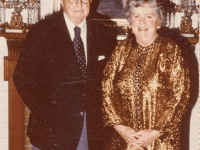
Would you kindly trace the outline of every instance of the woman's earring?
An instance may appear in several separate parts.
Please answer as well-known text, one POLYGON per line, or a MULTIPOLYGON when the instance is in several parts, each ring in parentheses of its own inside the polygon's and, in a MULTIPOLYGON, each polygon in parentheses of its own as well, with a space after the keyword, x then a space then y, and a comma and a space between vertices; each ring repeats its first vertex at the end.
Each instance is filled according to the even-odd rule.
POLYGON ((160 20, 157 25, 157 29, 160 29, 161 27, 161 25, 160 20))

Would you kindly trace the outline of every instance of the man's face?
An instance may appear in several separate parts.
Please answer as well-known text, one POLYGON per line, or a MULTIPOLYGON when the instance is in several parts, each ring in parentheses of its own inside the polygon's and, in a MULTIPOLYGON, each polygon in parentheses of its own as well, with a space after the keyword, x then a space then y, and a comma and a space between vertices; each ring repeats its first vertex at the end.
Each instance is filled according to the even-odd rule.
POLYGON ((69 0, 61 0, 61 2, 63 9, 65 12, 65 13, 70 20, 76 25, 80 24, 88 15, 90 10, 90 3, 82 3, 82 1, 80 0, 77 1, 77 3, 72 3, 74 4, 69 3, 69 0))

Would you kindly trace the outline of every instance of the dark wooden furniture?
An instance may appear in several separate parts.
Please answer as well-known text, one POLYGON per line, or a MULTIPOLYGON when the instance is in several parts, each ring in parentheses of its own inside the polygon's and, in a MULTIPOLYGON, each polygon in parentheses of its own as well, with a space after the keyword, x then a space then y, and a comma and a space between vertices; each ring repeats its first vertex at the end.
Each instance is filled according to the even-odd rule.
POLYGON ((26 34, 21 34, 1 33, 0 36, 4 36, 7 40, 8 50, 8 56, 4 56, 4 80, 9 82, 8 83, 8 102, 9 100, 8 107, 8 112, 9 116, 8 120, 9 120, 8 124, 9 130, 9 150, 25 150, 25 106, 14 85, 12 76, 16 65, 17 63, 18 57, 22 49, 23 44, 22 44, 24 39, 26 36, 26 34))

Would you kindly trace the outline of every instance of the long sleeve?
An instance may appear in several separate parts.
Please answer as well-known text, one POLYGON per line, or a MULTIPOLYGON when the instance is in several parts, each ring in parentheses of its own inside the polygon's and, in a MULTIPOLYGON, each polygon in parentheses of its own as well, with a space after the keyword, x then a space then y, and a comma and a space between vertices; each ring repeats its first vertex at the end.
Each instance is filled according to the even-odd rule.
MULTIPOLYGON (((182 119, 187 110, 190 98, 190 84, 189 68, 182 54, 182 51, 175 42, 168 38, 160 36, 156 40, 156 41, 147 47, 144 47, 132 41, 126 41, 117 47, 106 66, 104 71, 103 86, 103 93, 104 119, 107 126, 119 125, 120 124, 129 126, 136 131, 144 130, 147 129, 160 131, 163 135, 146 148, 149 150, 154 149, 162 150, 167 149, 173 150, 180 148, 180 128, 182 119)), ((113 139, 119 139, 113 142, 117 147, 121 144, 120 137, 118 135, 113 135, 113 139)))
POLYGON ((123 67, 124 64, 129 50, 127 50, 128 48, 124 45, 127 45, 127 43, 125 42, 118 45, 113 53, 110 58, 104 70, 104 76, 102 81, 103 107, 104 121, 106 125, 111 126, 121 124, 123 124, 123 121, 119 114, 121 112, 117 111, 117 105, 116 96, 113 83, 117 75, 123 67))
POLYGON ((164 83, 165 87, 162 87, 162 89, 158 95, 160 95, 160 101, 162 101, 163 107, 162 106, 162 111, 160 111, 159 118, 156 123, 155 125, 155 129, 159 130, 164 133, 167 132, 169 133, 174 131, 180 127, 181 121, 182 118, 187 109, 190 97, 189 91, 190 87, 190 84, 189 71, 188 67, 185 62, 183 57, 181 55, 181 51, 177 45, 173 43, 169 42, 168 42, 166 46, 166 50, 165 48, 161 49, 164 50, 168 53, 165 53, 161 54, 160 63, 161 61, 160 66, 161 83, 164 83))
POLYGON ((13 79, 16 87, 25 104, 26 104, 31 111, 36 111, 40 109, 44 108, 45 104, 41 100, 43 96, 44 94, 45 96, 45 88, 43 88, 43 83, 41 69, 40 67, 42 58, 41 53, 41 46, 40 42, 41 42, 39 34, 40 32, 33 28, 29 31, 29 32, 26 39, 24 44, 25 44, 24 48, 20 55, 18 59, 18 63, 16 67, 13 75, 13 79))

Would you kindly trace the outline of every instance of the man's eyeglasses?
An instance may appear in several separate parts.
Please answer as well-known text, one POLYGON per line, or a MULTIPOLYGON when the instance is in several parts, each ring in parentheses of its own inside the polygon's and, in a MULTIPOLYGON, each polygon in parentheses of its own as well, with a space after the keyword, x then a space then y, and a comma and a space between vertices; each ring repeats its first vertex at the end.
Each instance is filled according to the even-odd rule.
MULTIPOLYGON (((68 0, 70 4, 74 4, 78 2, 80 0, 68 0)), ((90 3, 91 3, 92 0, 81 0, 81 2, 85 4, 90 3)))

